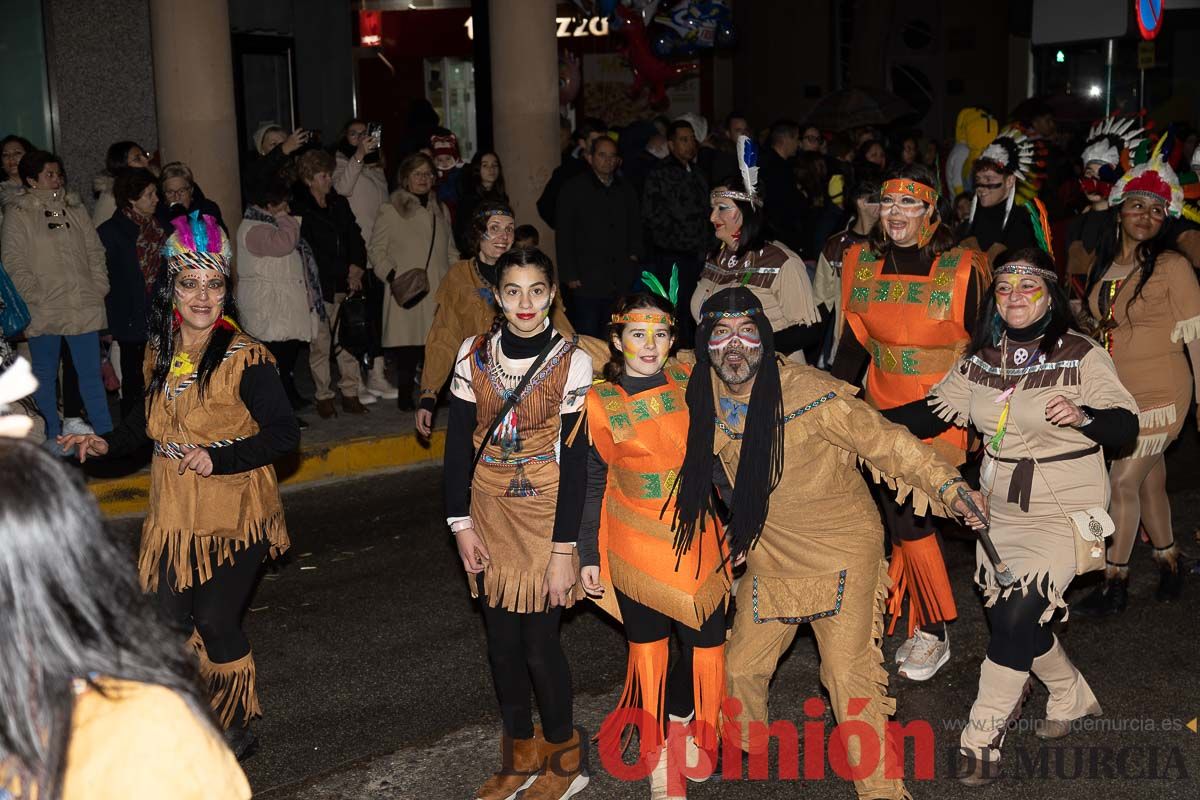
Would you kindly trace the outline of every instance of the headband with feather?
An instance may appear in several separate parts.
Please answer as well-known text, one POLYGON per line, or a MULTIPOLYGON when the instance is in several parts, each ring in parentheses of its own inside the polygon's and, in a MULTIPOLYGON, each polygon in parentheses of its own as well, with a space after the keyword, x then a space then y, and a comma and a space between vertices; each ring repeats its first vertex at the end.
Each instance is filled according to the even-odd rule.
POLYGON ((731 190, 715 191, 710 194, 713 199, 720 197, 744 201, 757 206, 762 206, 762 199, 757 195, 758 173, 758 161, 757 148, 752 139, 742 134, 737 140, 737 152, 739 167, 744 187, 744 191, 731 190))

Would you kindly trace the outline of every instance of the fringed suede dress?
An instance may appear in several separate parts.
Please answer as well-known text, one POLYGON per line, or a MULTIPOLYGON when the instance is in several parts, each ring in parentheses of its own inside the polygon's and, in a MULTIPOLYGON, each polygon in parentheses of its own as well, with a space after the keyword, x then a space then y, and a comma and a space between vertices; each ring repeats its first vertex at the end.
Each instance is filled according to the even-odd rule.
MULTIPOLYGON (((132 413, 115 432, 104 437, 109 443, 109 458, 132 452, 150 440, 153 444, 149 508, 139 548, 138 573, 144 590, 158 594, 160 604, 179 626, 193 630, 191 638, 219 720, 226 728, 260 714, 253 654, 241 628, 240 616, 263 558, 281 555, 290 545, 273 462, 298 446, 299 429, 268 349, 240 331, 232 336, 221 361, 202 390, 194 370, 204 351, 178 353, 163 390, 146 399, 146 415, 132 413), (180 461, 197 446, 208 449, 214 472, 205 477, 188 468, 180 474, 180 461)), ((155 353, 148 350, 146 368, 148 384, 155 353)))

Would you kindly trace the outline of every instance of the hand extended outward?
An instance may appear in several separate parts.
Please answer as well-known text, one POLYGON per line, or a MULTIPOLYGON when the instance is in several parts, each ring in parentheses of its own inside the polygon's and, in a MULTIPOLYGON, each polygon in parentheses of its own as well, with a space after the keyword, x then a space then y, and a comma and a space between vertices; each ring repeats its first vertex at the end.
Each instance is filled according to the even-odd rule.
POLYGON ((65 452, 74 451, 78 460, 82 463, 86 461, 88 456, 103 456, 107 454, 109 448, 106 440, 96 434, 70 434, 57 436, 56 441, 65 452))

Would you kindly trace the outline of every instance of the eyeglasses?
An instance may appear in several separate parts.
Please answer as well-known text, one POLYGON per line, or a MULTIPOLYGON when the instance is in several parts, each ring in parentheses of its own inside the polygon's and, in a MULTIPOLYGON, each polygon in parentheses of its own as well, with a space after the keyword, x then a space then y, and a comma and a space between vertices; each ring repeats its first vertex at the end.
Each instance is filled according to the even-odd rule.
POLYGON ((1001 188, 1005 185, 1002 183, 976 183, 975 186, 976 190, 996 190, 1001 188))
POLYGON ((191 195, 193 191, 193 187, 189 185, 189 186, 180 189, 172 190, 164 190, 164 194, 167 199, 177 199, 186 197, 191 195))
POLYGON ((821 141, 822 136, 810 134, 804 136, 802 140, 809 142, 817 142, 821 141))
POLYGON ((434 176, 433 173, 425 170, 421 170, 410 173, 410 178, 415 179, 433 179, 434 176))
POLYGON ((207 281, 203 282, 195 278, 182 278, 175 284, 175 291, 181 294, 192 295, 202 293, 206 291, 215 294, 224 294, 226 290, 226 281, 222 278, 214 278, 207 281))

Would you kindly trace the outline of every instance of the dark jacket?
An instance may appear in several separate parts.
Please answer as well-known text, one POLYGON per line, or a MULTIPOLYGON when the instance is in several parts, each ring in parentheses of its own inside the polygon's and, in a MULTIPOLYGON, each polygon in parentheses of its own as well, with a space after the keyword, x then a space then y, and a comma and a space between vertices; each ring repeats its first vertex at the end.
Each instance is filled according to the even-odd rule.
POLYGON ((160 202, 156 211, 156 217, 168 234, 174 231, 171 220, 184 214, 189 214, 198 209, 202 215, 213 216, 224 231, 229 235, 229 231, 217 204, 206 197, 199 186, 193 183, 193 188, 191 204, 185 209, 179 204, 169 205, 164 202, 160 202))
POLYGON ((698 166, 685 167, 676 157, 669 156, 660 161, 647 173, 643 192, 642 218, 654 247, 661 251, 675 251, 699 254, 708 250, 714 236, 712 227, 708 219, 710 214, 709 188, 698 166))
POLYGON ((105 249, 109 289, 105 302, 109 332, 119 342, 143 342, 147 340, 149 301, 149 290, 137 259, 136 244, 139 231, 138 225, 126 215, 118 212, 98 227, 97 234, 105 249))
POLYGON ((811 205, 799 188, 790 163, 768 146, 762 154, 759 165, 759 192, 763 200, 764 213, 771 230, 777 238, 795 252, 804 255, 811 251, 813 237, 804 230, 804 221, 809 218, 811 205))
POLYGON ((566 155, 552 174, 536 204, 539 214, 552 230, 557 228, 556 216, 558 197, 563 187, 567 181, 579 174, 590 171, 589 165, 583 158, 572 155, 566 155))
POLYGON ((307 188, 296 192, 291 206, 293 215, 302 217, 301 236, 310 246, 317 264, 322 294, 325 301, 333 303, 335 294, 348 292, 349 265, 353 264, 365 269, 367 265, 366 247, 359 227, 347 200, 332 190, 327 197, 325 209, 319 206, 307 188))
POLYGON ((559 195, 556 213, 557 223, 557 250, 560 282, 564 285, 577 280, 583 284, 576 292, 583 296, 598 298, 615 298, 631 289, 638 263, 643 257, 643 242, 638 200, 631 183, 618 176, 606 187, 591 169, 568 180, 559 195))

